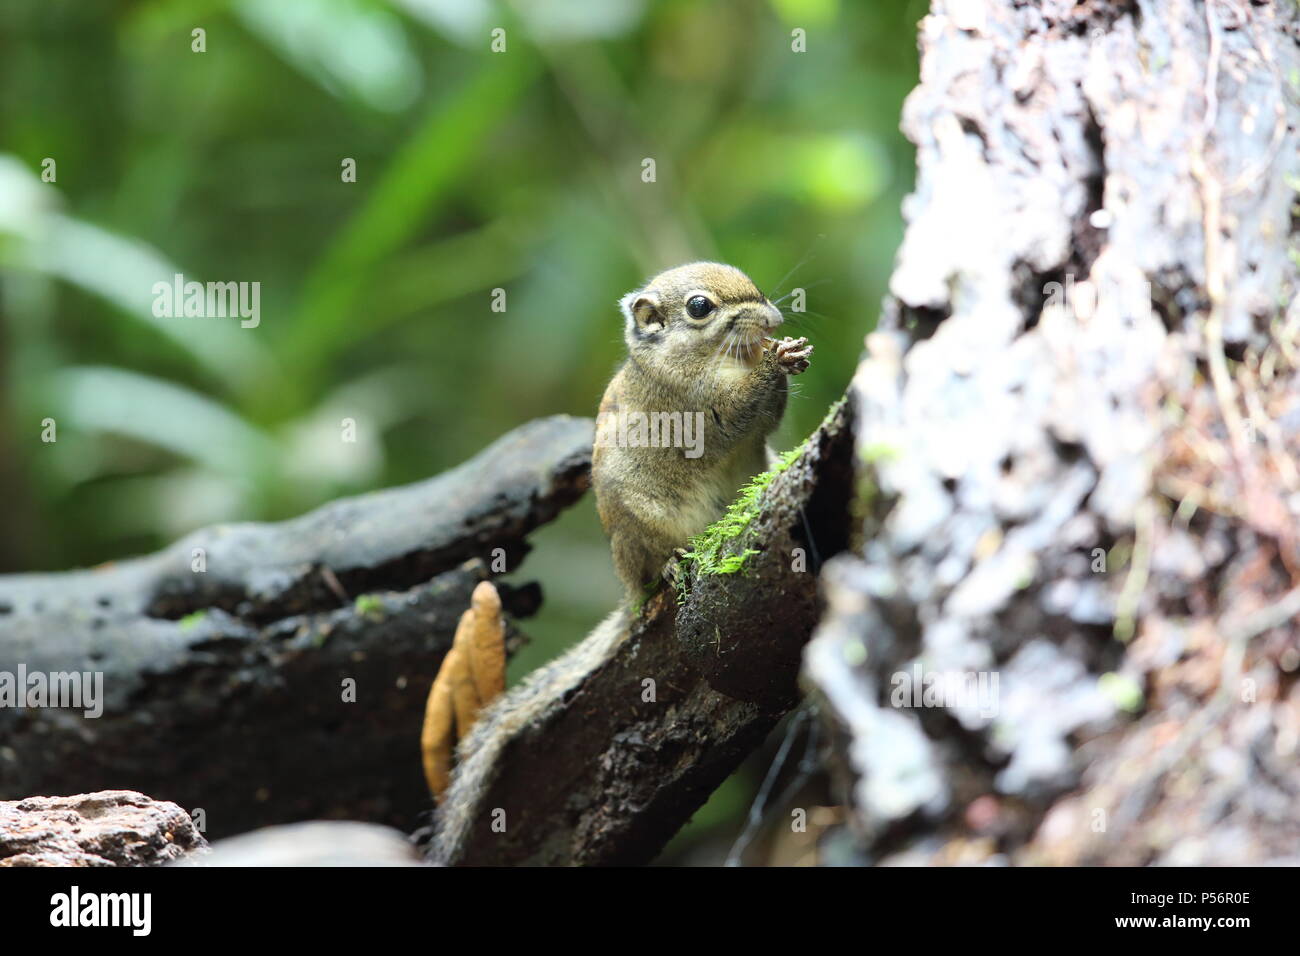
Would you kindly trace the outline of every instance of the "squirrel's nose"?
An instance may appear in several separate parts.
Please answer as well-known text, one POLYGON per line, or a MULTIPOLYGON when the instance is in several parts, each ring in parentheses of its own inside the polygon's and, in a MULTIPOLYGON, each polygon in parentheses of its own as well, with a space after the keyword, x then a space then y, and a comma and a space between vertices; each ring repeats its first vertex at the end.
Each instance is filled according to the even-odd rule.
POLYGON ((784 317, 778 308, 770 303, 768 303, 765 313, 765 319, 768 330, 773 330, 783 324, 784 317))

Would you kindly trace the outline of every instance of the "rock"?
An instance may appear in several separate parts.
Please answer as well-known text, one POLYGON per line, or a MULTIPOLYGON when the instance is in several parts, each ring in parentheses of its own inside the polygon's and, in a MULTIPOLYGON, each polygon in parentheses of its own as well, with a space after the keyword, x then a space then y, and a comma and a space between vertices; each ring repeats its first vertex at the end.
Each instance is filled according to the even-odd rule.
POLYGON ((78 867, 157 866, 176 861, 191 851, 207 849, 207 842, 195 828, 189 814, 174 803, 156 800, 135 791, 108 790, 65 797, 32 797, 17 801, 0 802, 0 866, 74 866, 78 867))
POLYGON ((409 866, 422 865, 417 852, 407 837, 398 830, 373 824, 337 821, 313 821, 265 828, 216 842, 210 853, 186 857, 178 865, 222 867, 347 866, 409 866))

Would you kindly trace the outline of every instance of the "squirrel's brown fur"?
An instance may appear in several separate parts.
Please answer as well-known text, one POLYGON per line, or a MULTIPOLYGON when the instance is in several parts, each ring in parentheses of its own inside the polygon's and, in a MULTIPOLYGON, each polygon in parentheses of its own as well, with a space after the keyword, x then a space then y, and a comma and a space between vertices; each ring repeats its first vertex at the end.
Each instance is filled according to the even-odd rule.
POLYGON ((593 482, 600 519, 610 539, 615 570, 634 599, 656 580, 675 549, 719 517, 745 481, 766 468, 766 439, 780 422, 787 398, 786 376, 775 351, 763 349, 763 340, 783 321, 780 313, 743 273, 731 266, 704 261, 669 270, 621 300, 629 356, 607 387, 599 410, 602 429, 637 411, 647 418, 668 414, 663 423, 682 421, 687 429, 701 424, 697 448, 628 446, 618 435, 597 443, 593 456, 593 482), (701 296, 713 307, 701 319, 688 314, 687 303, 701 296))

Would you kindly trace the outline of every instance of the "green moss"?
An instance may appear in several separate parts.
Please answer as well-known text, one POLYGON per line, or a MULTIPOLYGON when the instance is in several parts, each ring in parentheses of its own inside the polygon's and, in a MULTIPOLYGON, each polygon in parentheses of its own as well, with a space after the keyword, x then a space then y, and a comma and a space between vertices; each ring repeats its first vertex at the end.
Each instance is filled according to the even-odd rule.
MULTIPOLYGON (((734 574, 742 571, 749 557, 761 552, 752 548, 736 550, 735 541, 747 529, 760 510, 759 501, 764 491, 778 475, 789 469, 809 445, 806 440, 795 448, 783 454, 771 470, 761 473, 740 489, 738 496, 721 518, 700 534, 690 539, 688 552, 681 557, 684 572, 692 570, 698 575, 734 574)), ((685 600, 685 573, 679 593, 679 602, 685 600)))
POLYGON ((181 631, 188 631, 194 628, 207 616, 207 610, 197 610, 180 618, 178 623, 181 631))
POLYGON ((870 464, 891 462, 901 457, 902 451, 899 447, 885 442, 876 442, 861 448, 859 453, 863 462, 870 464))
MULTIPOLYGON (((692 570, 698 575, 727 575, 743 572, 749 557, 761 553, 758 549, 746 547, 740 548, 736 543, 759 513, 762 494, 777 476, 788 470, 809 447, 810 437, 796 447, 782 454, 771 469, 758 475, 739 490, 737 497, 720 519, 689 541, 689 549, 680 559, 683 573, 678 588, 678 602, 684 602, 687 592, 687 581, 692 570)), ((842 397, 830 406, 815 436, 839 414, 847 399, 842 397)))
POLYGON ((355 600, 354 605, 355 609, 358 614, 370 616, 382 616, 383 610, 382 603, 379 598, 373 595, 359 595, 355 600))
POLYGON ((1144 697, 1142 689, 1131 677, 1113 672, 1109 672, 1100 676, 1098 681, 1099 689, 1119 708, 1131 713, 1137 713, 1143 707, 1144 697))
POLYGON ((635 618, 640 616, 642 609, 647 601, 657 592, 659 585, 659 581, 657 580, 648 584, 643 587, 640 595, 632 602, 631 611, 631 616, 635 618))
POLYGON ((878 490, 877 486, 870 476, 864 472, 858 476, 856 484, 856 493, 851 506, 851 513, 859 524, 870 517, 876 500, 878 490))

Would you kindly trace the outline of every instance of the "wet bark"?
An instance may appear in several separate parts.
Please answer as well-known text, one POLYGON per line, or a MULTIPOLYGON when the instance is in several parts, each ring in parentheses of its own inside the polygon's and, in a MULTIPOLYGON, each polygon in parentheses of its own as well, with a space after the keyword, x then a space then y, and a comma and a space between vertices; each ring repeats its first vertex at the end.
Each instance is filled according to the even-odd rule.
POLYGON ((1297 666, 1300 662, 1300 480, 1300 309, 1297 305, 1298 39, 1295 4, 1237 2, 937 2, 921 27, 921 82, 906 104, 903 127, 918 149, 918 180, 885 314, 852 387, 864 481, 862 545, 824 570, 829 611, 808 651, 807 668, 835 737, 836 781, 851 824, 832 835, 860 861, 1246 864, 1300 857, 1297 666), (917 689, 968 686, 968 694, 913 697, 917 689))
MULTIPOLYGON (((418 741, 425 697, 474 587, 493 567, 514 569, 527 549, 526 534, 581 496, 588 484, 592 422, 558 416, 520 427, 456 470, 414 485, 336 501, 290 522, 223 526, 201 531, 154 555, 82 571, 0 577, 0 673, 85 672, 102 680, 101 716, 87 717, 85 708, 0 707, 0 799, 129 788, 203 812, 207 834, 218 837, 273 823, 324 817, 364 819, 411 829, 430 804, 420 768, 418 741)), ((541 596, 528 587, 504 591, 507 610, 520 617, 535 610, 541 596)))

